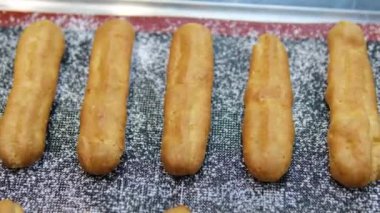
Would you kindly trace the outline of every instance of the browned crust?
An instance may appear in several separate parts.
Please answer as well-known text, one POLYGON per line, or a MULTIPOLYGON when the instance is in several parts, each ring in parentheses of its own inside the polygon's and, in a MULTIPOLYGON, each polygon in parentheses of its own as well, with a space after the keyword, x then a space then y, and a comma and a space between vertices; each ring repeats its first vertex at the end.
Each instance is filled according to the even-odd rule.
POLYGON ((5 199, 0 201, 0 212, 3 213, 23 213, 24 211, 22 207, 19 204, 12 201, 8 199, 5 199))
POLYGON ((210 126, 212 85, 213 81, 213 59, 212 36, 209 30, 201 25, 192 23, 181 26, 174 34, 171 46, 167 75, 167 82, 165 98, 164 115, 164 129, 162 143, 161 159, 165 169, 169 174, 176 175, 188 175, 195 174, 200 168, 204 160, 210 126))
POLYGON ((279 180, 287 171, 291 162, 294 139, 294 126, 292 116, 292 91, 288 61, 288 57, 285 48, 279 39, 273 35, 265 34, 259 37, 258 43, 254 46, 251 61, 250 73, 244 100, 245 108, 243 126, 243 151, 244 161, 249 172, 260 181, 271 182, 279 180))
POLYGON ((125 128, 127 116, 126 110, 127 100, 129 89, 129 74, 132 50, 134 39, 134 30, 131 24, 125 20, 117 19, 113 19, 107 21, 97 29, 94 41, 91 55, 89 77, 82 107, 80 122, 80 133, 78 141, 77 150, 80 163, 83 169, 90 174, 101 175, 111 172, 118 165, 125 148, 125 128))
POLYGON ((183 205, 178 205, 178 206, 165 210, 165 213, 191 213, 191 211, 187 206, 183 205))
POLYGON ((42 157, 45 146, 45 142, 46 132, 51 106, 54 99, 59 71, 60 63, 64 50, 64 36, 59 27, 49 21, 39 21, 30 25, 23 31, 18 42, 14 67, 14 78, 13 87, 10 92, 5 110, 0 127, 0 156, 5 166, 12 168, 20 168, 29 166, 42 157))
POLYGON ((330 163, 330 171, 333 178, 345 186, 350 187, 361 187, 367 185, 370 181, 378 178, 379 156, 379 138, 380 134, 375 87, 370 63, 367 54, 366 44, 363 33, 359 26, 349 22, 340 22, 333 27, 328 34, 329 61, 328 70, 328 85, 326 93, 326 99, 330 109, 330 125, 328 135, 328 139, 330 163))

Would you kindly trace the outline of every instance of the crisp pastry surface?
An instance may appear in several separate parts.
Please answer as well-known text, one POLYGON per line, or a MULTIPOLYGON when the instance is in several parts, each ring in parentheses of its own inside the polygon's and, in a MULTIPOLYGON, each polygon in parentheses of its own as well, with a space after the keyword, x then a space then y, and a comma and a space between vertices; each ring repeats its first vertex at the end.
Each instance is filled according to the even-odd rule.
POLYGON ((81 112, 80 127, 80 133, 77 148, 79 160, 81 165, 86 172, 96 175, 101 175, 112 171, 118 164, 125 148, 125 128, 127 116, 127 101, 129 89, 129 76, 132 50, 134 39, 134 31, 132 26, 129 22, 118 19, 113 19, 105 22, 96 31, 90 62, 89 78, 87 84, 86 90, 81 112))
POLYGON ((201 25, 192 23, 181 26, 174 34, 171 46, 170 55, 167 73, 167 82, 165 98, 164 115, 164 130, 162 144, 161 159, 165 169, 169 174, 176 175, 189 175, 194 174, 199 170, 202 165, 205 155, 210 127, 212 86, 213 82, 213 57, 212 36, 209 30, 201 25))
POLYGON ((1 121, 0 130, 0 157, 4 165, 11 168, 20 168, 29 166, 42 157, 45 146, 46 131, 52 104, 54 99, 61 60, 64 50, 64 36, 59 27, 49 21, 38 21, 28 26, 22 33, 19 39, 16 51, 16 55, 14 65, 14 77, 13 86, 10 92, 4 114, 1 121))
POLYGON ((12 201, 8 199, 5 199, 0 201, 0 213, 23 213, 24 211, 22 207, 19 204, 12 201))
POLYGON ((348 22, 340 22, 333 27, 328 34, 329 61, 328 70, 328 85, 326 93, 326 99, 330 109, 330 125, 328 135, 328 139, 330 163, 330 171, 333 178, 342 184, 348 187, 361 187, 366 185, 372 180, 379 179, 379 151, 380 133, 375 86, 371 66, 368 57, 366 44, 362 30, 358 25, 348 22))
POLYGON ((260 181, 271 182, 279 180, 287 171, 291 162, 294 139, 294 126, 292 116, 292 98, 293 100, 288 60, 288 58, 285 48, 279 39, 273 35, 265 34, 259 37, 258 42, 253 48, 251 62, 250 72, 245 94, 244 102, 245 106, 243 125, 243 151, 244 161, 250 173, 260 181))
POLYGON ((179 206, 175 207, 165 210, 165 213, 191 213, 190 209, 186 206, 184 205, 177 205, 179 206))

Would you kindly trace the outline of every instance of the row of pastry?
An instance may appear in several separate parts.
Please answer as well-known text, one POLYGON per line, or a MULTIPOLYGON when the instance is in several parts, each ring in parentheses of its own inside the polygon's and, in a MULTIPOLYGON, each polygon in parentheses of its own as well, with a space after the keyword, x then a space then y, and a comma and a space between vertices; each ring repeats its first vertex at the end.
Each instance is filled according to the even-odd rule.
MULTIPOLYGON (((23 213, 25 212, 21 205, 18 203, 8 199, 2 199, 4 200, 0 200, 0 212, 3 213, 23 213)), ((191 213, 191 212, 190 208, 184 205, 178 205, 178 206, 170 208, 164 211, 164 213, 191 213)))
MULTIPOLYGON (((331 29, 327 37, 329 51, 328 82, 326 97, 330 110, 330 121, 328 140, 331 176, 336 180, 347 187, 361 187, 366 185, 380 177, 380 129, 374 81, 367 53, 366 44, 362 30, 358 25, 348 22, 340 22, 331 29)), ((199 24, 190 23, 182 26, 176 30, 172 39, 169 62, 167 68, 167 80, 164 107, 164 127, 162 139, 161 160, 166 171, 173 175, 193 175, 202 167, 205 156, 211 120, 211 98, 213 83, 213 58, 212 35, 207 28, 199 24)), ((118 164, 125 148, 126 107, 129 88, 129 74, 134 34, 133 26, 125 20, 113 19, 105 22, 96 30, 89 67, 89 75, 80 117, 80 132, 77 145, 77 151, 80 164, 87 173, 101 175, 111 172, 118 164)), ((4 166, 11 168, 21 168, 29 166, 39 159, 44 151, 47 126, 51 107, 54 99, 60 63, 64 50, 64 36, 59 27, 49 21, 39 21, 27 27, 22 33, 18 42, 14 67, 14 81, 0 125, 0 157, 4 166)), ((242 129, 243 155, 245 164, 250 173, 260 181, 270 182, 277 181, 286 173, 291 162, 295 131, 292 115, 292 90, 288 58, 285 47, 275 35, 263 34, 253 48, 249 76, 244 99, 245 108, 242 129)))

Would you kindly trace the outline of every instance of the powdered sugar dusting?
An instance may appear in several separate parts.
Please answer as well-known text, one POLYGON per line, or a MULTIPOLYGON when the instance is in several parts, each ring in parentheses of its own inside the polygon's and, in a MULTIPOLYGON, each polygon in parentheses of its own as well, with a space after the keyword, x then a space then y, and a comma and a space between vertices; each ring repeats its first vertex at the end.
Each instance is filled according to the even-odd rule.
MULTIPOLYGON (((327 49, 324 37, 330 25, 314 25, 254 24, 247 22, 187 19, 134 17, 128 18, 137 30, 133 53, 128 104, 128 117, 126 136, 126 150, 116 171, 104 177, 94 177, 86 175, 79 166, 75 150, 79 129, 79 115, 88 73, 88 67, 94 31, 100 23, 109 17, 69 15, 29 14, 22 18, 16 14, 0 13, 0 17, 7 15, 7 20, 0 18, 2 26, 14 26, 0 28, 0 112, 3 112, 12 82, 13 58, 18 37, 23 27, 36 20, 49 19, 62 26, 66 40, 66 49, 62 62, 56 96, 53 106, 48 128, 44 158, 31 167, 23 170, 13 171, 0 167, 0 199, 9 198, 19 202, 29 212, 161 212, 180 203, 190 206, 193 212, 217 212, 340 211, 377 211, 380 207, 380 184, 374 184, 361 190, 348 190, 331 180, 328 169, 328 157, 326 143, 328 123, 328 110, 324 100, 324 94, 326 87, 327 49), (214 35, 214 76, 212 102, 212 125, 205 162, 200 172, 192 177, 173 178, 165 173, 160 162, 160 149, 163 124, 163 107, 169 49, 173 31, 180 25, 194 20, 210 28, 214 35), (280 36, 288 51, 294 97, 293 109, 296 132, 293 161, 288 173, 279 183, 265 184, 258 182, 247 173, 242 159, 241 146, 241 126, 243 111, 243 97, 247 80, 252 46, 264 31, 280 36)), ((370 56, 380 98, 380 43, 373 41, 368 43, 368 52, 370 56)), ((373 40, 380 33, 375 25, 365 25, 365 33, 373 40)))

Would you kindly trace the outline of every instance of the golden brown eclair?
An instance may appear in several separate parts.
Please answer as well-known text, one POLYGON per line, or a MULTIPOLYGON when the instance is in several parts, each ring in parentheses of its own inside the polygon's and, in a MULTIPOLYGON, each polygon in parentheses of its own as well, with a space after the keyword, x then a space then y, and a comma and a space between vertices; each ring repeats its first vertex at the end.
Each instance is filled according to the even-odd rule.
POLYGON ((164 212, 166 213, 191 213, 190 209, 187 206, 183 205, 177 205, 179 206, 175 207, 169 209, 164 212))
POLYGON ((164 107, 164 129, 162 143, 161 160, 165 169, 169 174, 176 175, 188 175, 195 174, 200 168, 204 160, 210 127, 211 107, 211 100, 213 80, 213 57, 212 36, 209 30, 203 26, 198 24, 191 23, 181 26, 174 34, 170 51, 170 55, 167 74, 167 82, 164 107))
POLYGON ((367 185, 372 180, 379 179, 379 151, 380 133, 375 86, 370 63, 368 57, 366 44, 362 30, 355 24, 348 22, 340 22, 331 29, 328 34, 329 63, 328 66, 328 86, 326 92, 326 100, 330 109, 330 124, 328 134, 328 140, 330 164, 330 171, 333 178, 345 186, 350 187, 361 187, 367 185))
POLYGON ((118 19, 113 19, 105 22, 98 28, 96 32, 91 55, 89 76, 81 113, 80 124, 80 131, 77 148, 79 160, 82 167, 86 172, 95 175, 102 175, 111 172, 119 163, 125 147, 125 128, 127 116, 126 108, 129 89, 129 73, 133 43, 135 34, 132 26, 129 22, 118 19))
POLYGON ((64 36, 59 27, 49 21, 39 21, 30 25, 22 32, 17 45, 14 67, 14 78, 13 87, 10 92, 4 114, 1 121, 0 128, 0 157, 6 167, 15 168, 27 167, 42 157, 45 146, 45 140, 50 111, 55 95, 61 59, 63 55, 65 43, 64 36))
POLYGON ((80 118, 80 131, 77 148, 78 155, 81 166, 87 172, 94 175, 102 175, 111 172, 118 165, 125 148, 125 128, 127 116, 126 108, 129 91, 129 76, 132 50, 134 39, 134 30, 131 24, 125 20, 115 19, 104 22, 97 30, 95 36, 91 55, 88 80, 80 118))
POLYGON ((244 99, 245 109, 242 131, 244 161, 249 172, 260 181, 271 182, 279 180, 287 171, 291 162, 294 139, 294 127, 292 115, 292 104, 293 100, 288 59, 285 47, 277 37, 269 34, 264 34, 259 37, 258 42, 253 48, 253 52, 251 58, 250 72, 244 99))
POLYGON ((12 201, 8 199, 5 199, 0 201, 0 213, 23 213, 24 211, 22 207, 19 204, 12 201))

